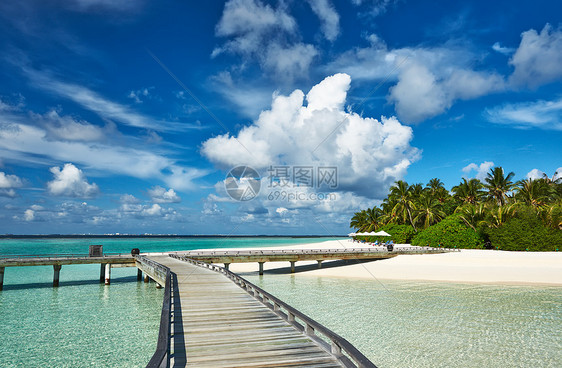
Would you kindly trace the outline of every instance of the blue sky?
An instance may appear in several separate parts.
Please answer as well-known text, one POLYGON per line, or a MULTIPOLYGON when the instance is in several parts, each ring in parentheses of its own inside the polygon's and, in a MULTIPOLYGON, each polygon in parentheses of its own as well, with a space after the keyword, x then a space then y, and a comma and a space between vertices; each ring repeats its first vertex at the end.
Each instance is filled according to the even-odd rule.
POLYGON ((346 234, 353 211, 379 204, 395 180, 426 183, 436 176, 450 189, 464 178, 481 177, 495 165, 516 173, 516 180, 543 175, 562 175, 562 5, 554 1, 445 1, 341 0, 280 1, 242 0, 201 2, 100 0, 26 0, 0 3, 0 233, 28 234, 57 233, 297 234, 346 234), (229 170, 242 164, 253 168, 259 173, 260 192, 250 201, 232 199, 224 185, 229 170), (321 182, 319 174, 336 167, 336 182, 321 182), (303 168, 310 171, 308 184, 296 179, 303 168))

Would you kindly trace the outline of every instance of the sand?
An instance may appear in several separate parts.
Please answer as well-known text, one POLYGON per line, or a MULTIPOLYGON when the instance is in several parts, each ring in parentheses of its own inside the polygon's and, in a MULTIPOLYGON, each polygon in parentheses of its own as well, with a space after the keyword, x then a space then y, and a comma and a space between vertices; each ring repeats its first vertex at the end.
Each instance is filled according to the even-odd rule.
MULTIPOLYGON (((331 260, 323 262, 321 270, 316 268, 317 262, 296 262, 298 276, 342 277, 346 278, 404 280, 418 280, 469 283, 518 284, 539 284, 555 286, 562 286, 562 252, 517 252, 486 250, 462 250, 454 253, 417 255, 402 255, 389 259, 360 263, 353 261, 346 265, 339 261, 335 267, 331 260)), ((336 240, 324 242, 283 247, 272 247, 266 249, 311 249, 356 248, 361 246, 348 240, 336 240)), ((265 275, 269 272, 289 272, 289 262, 269 262, 264 265, 265 275)), ((238 263, 230 265, 230 269, 234 272, 240 273, 257 272, 258 263, 238 263)), ((396 245, 400 247, 409 245, 396 245)))

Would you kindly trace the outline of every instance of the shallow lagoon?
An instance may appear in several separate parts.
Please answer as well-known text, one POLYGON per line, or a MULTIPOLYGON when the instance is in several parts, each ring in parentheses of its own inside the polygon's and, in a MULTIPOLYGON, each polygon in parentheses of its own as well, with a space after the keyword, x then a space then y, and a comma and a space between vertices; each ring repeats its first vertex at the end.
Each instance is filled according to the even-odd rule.
POLYGON ((562 287, 483 285, 383 280, 354 280, 300 275, 279 275, 267 273, 263 276, 249 274, 244 277, 317 320, 351 342, 380 368, 443 367, 562 367, 562 287))
MULTIPOLYGON (((244 276, 327 326, 353 343, 380 367, 562 367, 562 287, 481 285, 379 280, 353 280, 294 275, 250 273, 244 276)), ((6 268, 5 290, 0 293, 0 337, 0 361, 3 367, 144 367, 155 350, 163 290, 137 281, 135 268, 116 268, 112 270, 112 285, 99 285, 99 265, 78 265, 62 267, 60 288, 52 288, 52 266, 6 268)), ((104 244, 105 252, 126 252, 135 246, 144 251, 181 250, 201 248, 286 245, 326 240, 322 239, 219 239, 94 239, 0 240, 0 253, 85 253, 89 244, 104 244)))

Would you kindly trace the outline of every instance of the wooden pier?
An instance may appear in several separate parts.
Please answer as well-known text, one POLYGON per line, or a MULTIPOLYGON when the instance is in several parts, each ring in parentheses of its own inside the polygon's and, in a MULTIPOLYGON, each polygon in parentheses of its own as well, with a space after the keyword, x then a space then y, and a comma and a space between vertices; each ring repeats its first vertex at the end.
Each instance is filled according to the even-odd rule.
POLYGON ((343 338, 249 282, 221 267, 180 257, 160 256, 137 256, 137 267, 161 284, 166 284, 165 296, 157 351, 147 367, 199 367, 203 368, 250 367, 357 367, 376 368, 368 359, 343 338))
MULTIPOLYGON (((233 250, 195 251, 159 253, 165 255, 171 254, 181 256, 207 263, 221 263, 228 270, 230 263, 257 262, 259 267, 259 274, 263 275, 264 263, 269 262, 290 262, 291 272, 295 272, 295 266, 297 261, 317 261, 319 269, 323 261, 330 260, 368 260, 385 259, 408 254, 431 254, 458 251, 458 249, 451 249, 424 247, 395 247, 393 251, 389 251, 385 248, 379 247, 372 247, 368 248, 354 248, 287 250, 233 250)), ((62 265, 85 264, 100 264, 100 283, 110 284, 111 267, 135 267, 135 258, 130 254, 107 254, 97 257, 85 255, 36 255, 32 256, 26 255, 0 257, 0 291, 2 290, 5 271, 5 267, 38 266, 53 265, 53 286, 58 287, 61 269, 62 265)), ((140 281, 142 275, 139 271, 137 275, 140 281)), ((148 282, 148 276, 144 275, 144 281, 148 282)))
POLYGON ((452 249, 425 247, 394 247, 391 252, 385 247, 360 247, 355 248, 313 249, 265 250, 225 250, 177 252, 173 254, 208 263, 222 263, 227 270, 231 263, 242 263, 255 262, 259 264, 259 274, 263 275, 263 267, 266 262, 290 262, 291 272, 295 273, 295 264, 299 261, 317 261, 320 269, 323 261, 330 260, 376 260, 392 258, 399 255, 414 254, 432 254, 456 251, 456 249, 452 249))
POLYGON ((60 272, 63 265, 90 264, 100 264, 100 282, 107 284, 111 283, 110 282, 111 267, 135 267, 135 260, 133 256, 129 254, 116 254, 114 255, 107 255, 99 257, 92 257, 85 255, 55 255, 33 256, 8 256, 0 259, 0 292, 3 288, 3 282, 6 267, 41 266, 53 266, 53 287, 59 287, 60 272))

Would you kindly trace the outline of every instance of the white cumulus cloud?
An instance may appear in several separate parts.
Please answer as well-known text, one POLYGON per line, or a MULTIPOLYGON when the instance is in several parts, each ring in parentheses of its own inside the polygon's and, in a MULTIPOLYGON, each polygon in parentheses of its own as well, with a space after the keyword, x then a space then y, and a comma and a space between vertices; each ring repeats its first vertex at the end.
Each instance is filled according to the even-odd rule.
POLYGON ((490 161, 486 161, 478 165, 474 163, 471 163, 462 169, 462 170, 466 175, 470 175, 474 170, 476 172, 475 177, 477 179, 481 181, 482 181, 486 178, 487 174, 492 167, 494 167, 494 163, 490 161))
POLYGON ((148 193, 154 203, 177 203, 181 201, 181 199, 176 193, 173 189, 166 189, 160 186, 156 186, 148 190, 148 193))
POLYGON ((318 52, 313 45, 303 43, 298 41, 297 35, 298 31, 296 21, 287 11, 287 7, 283 4, 274 7, 259 0, 230 0, 225 5, 223 13, 216 27, 216 35, 228 39, 223 45, 214 49, 211 56, 215 57, 223 53, 230 53, 240 55, 246 60, 257 60, 264 69, 284 78, 289 78, 305 74, 314 58, 318 52))
POLYGON ((496 74, 455 67, 447 69, 434 68, 430 70, 428 66, 414 62, 404 66, 400 71, 397 84, 390 88, 389 101, 394 103, 399 117, 408 122, 419 122, 442 113, 449 109, 456 100, 467 100, 479 97, 504 88, 504 81, 502 77, 496 74))
POLYGON ((98 186, 94 183, 92 184, 88 183, 87 179, 83 172, 71 163, 66 163, 62 169, 59 167, 51 167, 50 172, 54 175, 54 179, 46 184, 50 194, 57 196, 83 197, 85 198, 92 197, 98 194, 99 190, 98 186))
POLYGON ((279 215, 283 215, 287 213, 288 211, 288 209, 283 207, 280 207, 276 208, 275 212, 279 214, 279 215))
POLYGON ((141 214, 144 216, 158 216, 162 215, 162 208, 161 206, 157 204, 153 204, 151 207, 147 207, 142 210, 141 214))
POLYGON ((31 209, 26 209, 24 213, 24 220, 30 222, 34 220, 35 218, 35 211, 31 209))
POLYGON ((244 163, 257 169, 265 169, 269 166, 283 164, 290 165, 337 166, 339 179, 338 190, 349 191, 372 198, 379 198, 385 195, 388 188, 394 181, 404 177, 409 166, 419 158, 420 151, 410 145, 413 135, 412 128, 403 125, 394 117, 377 119, 361 116, 355 113, 345 111, 344 106, 351 80, 348 74, 337 74, 326 78, 320 83, 312 88, 306 97, 301 90, 296 90, 288 96, 275 95, 270 110, 263 111, 254 123, 240 130, 236 136, 221 135, 203 142, 202 153, 209 159, 220 166, 226 168, 244 163))
POLYGON ((419 122, 446 112, 457 100, 470 100, 494 92, 504 90, 506 83, 502 76, 493 71, 475 70, 474 65, 479 61, 478 57, 461 46, 452 44, 445 47, 409 47, 390 50, 378 36, 371 34, 367 38, 371 46, 352 49, 342 54, 326 67, 327 70, 341 70, 358 79, 388 81, 397 82, 389 90, 387 100, 394 105, 399 118, 409 123, 419 122))
POLYGON ((531 87, 535 87, 562 78, 562 45, 562 30, 558 29, 554 30, 550 24, 546 24, 540 33, 533 29, 526 31, 521 34, 521 43, 509 63, 515 67, 515 69, 510 79, 514 83, 520 85, 527 85, 531 87))
POLYGON ((313 45, 301 43, 297 43, 287 46, 276 43, 272 43, 266 50, 262 63, 267 69, 271 70, 279 76, 283 76, 286 78, 292 78, 305 73, 309 68, 314 58, 317 56, 318 52, 313 45))
POLYGON ((536 169, 534 169, 527 173, 526 178, 534 180, 539 179, 543 177, 545 173, 542 171, 535 168, 536 169))
POLYGON ((14 198, 16 195, 15 189, 19 188, 23 186, 22 180, 18 176, 14 175, 10 175, 0 171, 0 196, 9 197, 14 198))

